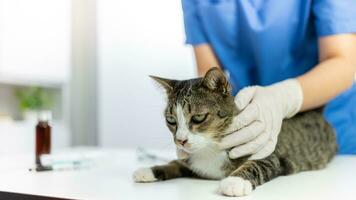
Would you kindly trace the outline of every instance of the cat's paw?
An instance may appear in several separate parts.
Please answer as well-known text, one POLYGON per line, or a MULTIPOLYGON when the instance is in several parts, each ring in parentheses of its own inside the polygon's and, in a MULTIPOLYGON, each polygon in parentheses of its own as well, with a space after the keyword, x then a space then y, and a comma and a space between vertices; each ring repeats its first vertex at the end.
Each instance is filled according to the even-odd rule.
POLYGON ((133 178, 135 182, 145 183, 148 182, 153 182, 157 181, 157 180, 154 175, 152 170, 150 169, 152 168, 141 168, 137 170, 133 173, 133 178))
POLYGON ((252 191, 252 185, 249 181, 239 177, 227 177, 220 182, 219 191, 222 194, 228 196, 244 196, 250 194, 252 191))

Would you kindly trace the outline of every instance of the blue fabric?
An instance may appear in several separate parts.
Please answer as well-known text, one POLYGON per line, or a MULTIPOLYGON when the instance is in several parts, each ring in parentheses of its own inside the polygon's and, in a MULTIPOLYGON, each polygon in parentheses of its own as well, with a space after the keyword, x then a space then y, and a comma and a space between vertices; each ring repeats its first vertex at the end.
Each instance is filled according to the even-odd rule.
MULTIPOLYGON (((291 0, 287 1, 275 0, 182 0, 187 44, 196 45, 210 43, 223 68, 229 72, 232 85, 235 94, 239 89, 249 85, 268 85, 282 80, 300 75, 308 71, 318 63, 318 49, 317 42, 319 37, 344 33, 356 33, 356 0, 291 0)), ((325 109, 325 116, 336 130, 340 153, 349 153, 356 154, 356 85, 330 102, 325 109)))

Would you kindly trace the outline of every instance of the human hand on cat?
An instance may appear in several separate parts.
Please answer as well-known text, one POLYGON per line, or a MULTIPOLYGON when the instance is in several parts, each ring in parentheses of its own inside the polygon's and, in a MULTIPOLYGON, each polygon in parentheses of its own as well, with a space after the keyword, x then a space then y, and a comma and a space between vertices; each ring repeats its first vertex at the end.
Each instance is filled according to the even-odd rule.
POLYGON ((248 155, 253 155, 248 159, 252 160, 265 158, 273 152, 277 143, 278 135, 281 129, 283 119, 292 117, 300 110, 303 99, 302 89, 299 83, 296 79, 289 79, 266 87, 256 86, 243 88, 235 97, 235 103, 238 109, 242 111, 234 118, 230 129, 235 132, 228 135, 223 138, 221 144, 224 149, 231 148, 233 149, 229 152, 229 157, 233 159, 248 155))

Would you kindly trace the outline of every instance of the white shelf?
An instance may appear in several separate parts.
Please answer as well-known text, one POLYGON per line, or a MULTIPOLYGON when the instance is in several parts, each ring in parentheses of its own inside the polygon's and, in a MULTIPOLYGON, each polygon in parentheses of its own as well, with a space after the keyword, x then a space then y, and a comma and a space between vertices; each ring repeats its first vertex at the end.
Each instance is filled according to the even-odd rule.
POLYGON ((33 78, 17 76, 8 76, 10 75, 5 76, 1 74, 0 75, 0 84, 6 85, 21 86, 38 86, 46 88, 61 88, 65 85, 66 85, 68 81, 66 80, 61 81, 57 80, 53 80, 41 78, 33 78))

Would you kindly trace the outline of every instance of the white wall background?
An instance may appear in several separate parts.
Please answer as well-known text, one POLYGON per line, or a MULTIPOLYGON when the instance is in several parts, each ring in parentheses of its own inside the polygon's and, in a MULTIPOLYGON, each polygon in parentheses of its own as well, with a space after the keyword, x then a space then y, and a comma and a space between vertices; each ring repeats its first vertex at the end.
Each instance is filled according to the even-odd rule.
POLYGON ((69 77, 70 55, 69 48, 70 50, 70 13, 71 7, 70 0, 0 0, 0 78, 12 82, 33 82, 43 84, 54 84, 59 85, 67 81, 69 77))
POLYGON ((96 4, 97 0, 73 0, 72 3, 72 71, 70 98, 71 129, 73 133, 72 136, 72 145, 97 145, 97 140, 98 129, 97 126, 97 48, 96 46, 97 42, 96 15, 97 9, 96 4))
POLYGON ((148 147, 164 148, 173 144, 168 130, 165 126, 163 115, 164 101, 164 93, 149 79, 148 74, 180 79, 191 78, 195 76, 195 71, 192 52, 189 47, 184 45, 184 33, 180 0, 153 0, 149 1, 131 0, 102 0, 97 2, 98 6, 98 88, 99 139, 100 146, 127 147, 143 146, 148 147))

